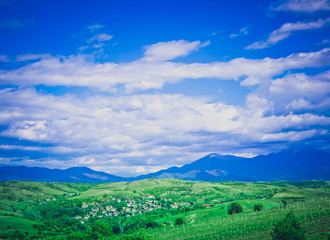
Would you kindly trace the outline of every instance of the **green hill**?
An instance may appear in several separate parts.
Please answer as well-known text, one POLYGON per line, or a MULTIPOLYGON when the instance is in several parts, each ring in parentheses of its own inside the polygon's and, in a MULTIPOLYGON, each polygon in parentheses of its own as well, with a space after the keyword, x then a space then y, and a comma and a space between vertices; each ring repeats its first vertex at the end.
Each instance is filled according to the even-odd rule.
POLYGON ((272 182, 194 182, 171 179, 146 179, 141 181, 110 183, 91 184, 83 183, 53 183, 14 181, 0 182, 1 199, 0 204, 0 239, 176 239, 272 239, 270 234, 275 223, 284 217, 292 209, 306 230, 307 239, 328 239, 329 205, 330 188, 329 182, 317 181, 290 182, 286 181, 272 182), (228 215, 228 206, 234 201, 242 205, 243 213, 228 215), (254 212, 254 204, 262 205, 263 211, 254 212), (175 226, 179 217, 183 220, 183 225, 175 226))

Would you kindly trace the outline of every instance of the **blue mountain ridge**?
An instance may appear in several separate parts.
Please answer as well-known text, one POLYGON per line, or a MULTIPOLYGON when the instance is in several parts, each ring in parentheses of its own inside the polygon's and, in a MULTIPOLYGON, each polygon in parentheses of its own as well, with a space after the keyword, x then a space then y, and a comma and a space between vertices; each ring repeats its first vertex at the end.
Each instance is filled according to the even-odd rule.
POLYGON ((36 167, 14 166, 2 166, 0 169, 0 181, 13 180, 30 181, 53 182, 83 182, 87 183, 110 182, 114 182, 125 181, 125 178, 117 176, 102 172, 95 171, 89 168, 85 167, 75 167, 64 170, 56 169, 52 169, 36 167))
POLYGON ((64 170, 33 167, 15 166, 4 166, 0 167, 0 181, 11 180, 39 181, 48 182, 84 182, 88 183, 109 182, 129 181, 140 180, 148 178, 171 178, 195 181, 265 181, 288 180, 330 180, 330 176, 329 172, 330 166, 330 153, 320 150, 303 148, 305 149, 289 149, 279 152, 266 155, 261 155, 251 158, 238 157, 230 155, 220 155, 212 153, 198 160, 180 167, 172 167, 157 172, 130 178, 125 178, 102 172, 95 171, 86 167, 75 167, 64 170))

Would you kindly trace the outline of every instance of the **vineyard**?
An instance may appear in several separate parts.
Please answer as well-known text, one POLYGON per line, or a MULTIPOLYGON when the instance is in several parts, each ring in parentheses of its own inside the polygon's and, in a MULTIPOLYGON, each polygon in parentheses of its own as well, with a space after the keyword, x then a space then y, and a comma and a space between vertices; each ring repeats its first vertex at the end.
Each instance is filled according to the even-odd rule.
POLYGON ((276 224, 292 211, 304 230, 306 239, 329 239, 330 205, 330 191, 329 182, 315 181, 290 182, 286 181, 270 182, 193 182, 170 179, 147 179, 142 181, 95 184, 65 183, 50 183, 9 181, 0 183, 1 200, 0 205, 0 239, 114 239, 123 240, 156 239, 163 240, 172 239, 272 239, 271 234, 276 224), (239 206, 239 211, 229 212, 231 206, 239 206))
POLYGON ((184 239, 188 240, 199 239, 271 239, 270 233, 273 229, 274 224, 282 219, 290 210, 294 211, 305 229, 308 239, 328 239, 329 224, 330 218, 330 204, 329 199, 321 198, 316 200, 315 199, 298 202, 294 202, 290 204, 285 208, 276 207, 276 208, 258 212, 250 212, 227 216, 213 218, 191 224, 173 227, 166 227, 162 229, 157 229, 147 232, 151 239, 184 239))

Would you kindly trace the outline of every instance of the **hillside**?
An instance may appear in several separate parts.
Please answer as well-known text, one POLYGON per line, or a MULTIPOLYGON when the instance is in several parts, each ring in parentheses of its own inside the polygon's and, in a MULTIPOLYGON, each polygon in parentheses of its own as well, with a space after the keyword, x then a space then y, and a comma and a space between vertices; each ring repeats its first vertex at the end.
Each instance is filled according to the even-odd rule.
POLYGON ((130 239, 183 239, 183 230, 192 239, 216 239, 221 236, 225 239, 270 239, 270 232, 274 223, 285 216, 289 210, 293 209, 306 228, 308 239, 326 239, 327 229, 326 225, 329 220, 329 207, 330 187, 329 182, 315 181, 293 182, 286 181, 268 182, 210 182, 186 181, 171 179, 146 179, 141 181, 110 183, 55 183, 10 181, 0 182, 0 193, 2 197, 0 203, 0 239, 90 239, 94 236, 106 239, 130 239), (235 216, 227 214, 227 207, 234 201, 241 204, 244 212, 235 216), (183 218, 186 227, 174 226, 177 218, 183 218), (262 212, 253 212, 254 204, 262 204, 263 208, 262 212), (287 201, 287 207, 283 209, 283 200, 287 201))

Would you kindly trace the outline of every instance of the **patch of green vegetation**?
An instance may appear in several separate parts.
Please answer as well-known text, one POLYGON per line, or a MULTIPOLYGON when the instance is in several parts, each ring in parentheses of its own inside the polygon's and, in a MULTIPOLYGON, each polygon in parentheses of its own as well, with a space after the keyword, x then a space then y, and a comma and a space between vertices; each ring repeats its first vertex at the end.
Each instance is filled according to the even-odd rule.
POLYGON ((20 217, 10 216, 0 216, 0 238, 3 239, 14 239, 18 236, 22 235, 26 236, 27 235, 37 235, 38 233, 37 229, 36 229, 32 226, 38 222, 34 221, 20 217))
POLYGON ((306 231, 307 239, 328 239, 329 205, 330 188, 328 182, 315 181, 293 182, 282 181, 274 182, 195 182, 170 179, 146 179, 140 181, 112 183, 91 184, 71 183, 50 183, 15 181, 0 182, 0 239, 271 239, 271 232, 275 224, 286 216, 290 210, 294 210, 296 216, 306 231), (242 211, 229 216, 228 209, 232 203, 240 204, 242 211))

